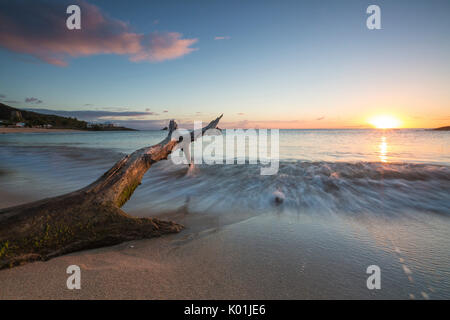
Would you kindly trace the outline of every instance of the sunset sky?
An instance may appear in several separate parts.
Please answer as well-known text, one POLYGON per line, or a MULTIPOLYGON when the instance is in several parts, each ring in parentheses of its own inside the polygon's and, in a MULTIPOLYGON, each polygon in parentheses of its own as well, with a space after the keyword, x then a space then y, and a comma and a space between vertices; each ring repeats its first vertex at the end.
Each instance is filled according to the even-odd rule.
POLYGON ((208 120, 224 112, 223 127, 296 128, 353 128, 370 127, 370 119, 384 114, 399 120, 401 127, 438 127, 450 124, 450 0, 392 1, 320 1, 212 0, 112 1, 108 0, 70 1, 0 1, 0 101, 17 108, 58 110, 62 115, 71 115, 91 121, 111 121, 139 128, 159 128, 172 117, 185 124, 193 120, 208 120), (66 25, 66 7, 71 4, 80 4, 82 30, 67 30, 66 25), (366 26, 366 7, 375 3, 381 7, 381 30, 368 30, 366 26))

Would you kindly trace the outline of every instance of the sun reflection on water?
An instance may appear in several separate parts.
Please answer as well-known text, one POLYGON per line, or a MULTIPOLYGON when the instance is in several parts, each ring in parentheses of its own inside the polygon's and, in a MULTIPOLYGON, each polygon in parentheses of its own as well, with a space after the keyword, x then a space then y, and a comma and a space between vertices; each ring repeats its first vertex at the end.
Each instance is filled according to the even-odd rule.
POLYGON ((379 145, 379 157, 381 162, 386 162, 388 161, 387 154, 388 149, 388 145, 386 141, 386 137, 384 136, 382 136, 381 139, 381 141, 379 145))

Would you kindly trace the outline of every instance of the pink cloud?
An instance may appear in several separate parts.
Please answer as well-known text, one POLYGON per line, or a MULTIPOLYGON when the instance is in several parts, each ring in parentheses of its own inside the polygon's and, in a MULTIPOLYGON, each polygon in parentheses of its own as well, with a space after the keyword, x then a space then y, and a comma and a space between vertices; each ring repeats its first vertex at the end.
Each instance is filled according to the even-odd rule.
POLYGON ((163 33, 157 33, 155 32, 142 37, 140 42, 141 48, 131 56, 130 60, 135 62, 142 61, 153 61, 157 62, 180 57, 196 50, 195 48, 190 48, 190 46, 197 42, 197 39, 180 39, 181 34, 175 32, 163 33))
POLYGON ((90 4, 83 0, 71 1, 81 7, 81 30, 67 30, 66 25, 67 14, 65 14, 67 5, 61 2, 40 2, 30 1, 26 5, 16 2, 11 2, 6 6, 0 3, 0 46, 15 52, 28 54, 48 63, 60 66, 67 66, 69 58, 73 58, 100 54, 108 54, 127 55, 132 62, 142 61, 157 62, 179 58, 197 49, 191 47, 198 39, 183 39, 181 34, 176 32, 153 32, 146 34, 134 32, 128 24, 120 20, 112 18, 103 13, 97 6, 90 4))

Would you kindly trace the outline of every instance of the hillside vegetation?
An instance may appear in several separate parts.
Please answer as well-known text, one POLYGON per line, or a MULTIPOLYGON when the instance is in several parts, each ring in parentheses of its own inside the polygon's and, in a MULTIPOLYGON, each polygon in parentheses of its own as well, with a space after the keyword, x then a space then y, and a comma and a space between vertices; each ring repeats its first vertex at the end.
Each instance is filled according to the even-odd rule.
POLYGON ((28 127, 33 127, 50 126, 55 129, 73 129, 80 130, 103 131, 128 130, 134 130, 123 127, 104 127, 101 125, 88 126, 88 122, 79 120, 75 118, 43 114, 31 111, 24 110, 11 107, 0 102, 0 120, 2 120, 4 125, 14 125, 19 122, 23 122, 28 127))

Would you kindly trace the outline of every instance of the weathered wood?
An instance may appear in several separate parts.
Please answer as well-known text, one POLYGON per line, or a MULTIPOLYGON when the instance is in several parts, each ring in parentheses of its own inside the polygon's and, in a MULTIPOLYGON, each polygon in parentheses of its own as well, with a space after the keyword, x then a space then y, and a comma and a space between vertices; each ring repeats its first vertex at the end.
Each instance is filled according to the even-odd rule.
MULTIPOLYGON (((137 150, 119 161, 101 177, 91 184, 84 188, 67 194, 30 203, 0 210, 0 268, 10 267, 34 260, 44 260, 67 253, 81 250, 116 244, 126 241, 153 237, 180 231, 184 227, 174 222, 160 220, 155 218, 137 218, 130 216, 120 209, 129 199, 151 165, 161 160, 167 159, 176 146, 181 142, 182 137, 177 140, 172 138, 173 133, 177 128, 176 122, 172 120, 169 125, 168 136, 158 144, 137 150)), ((211 122, 201 130, 201 136, 209 129, 216 128, 221 116, 211 122)), ((191 142, 200 134, 190 131, 191 142)))

